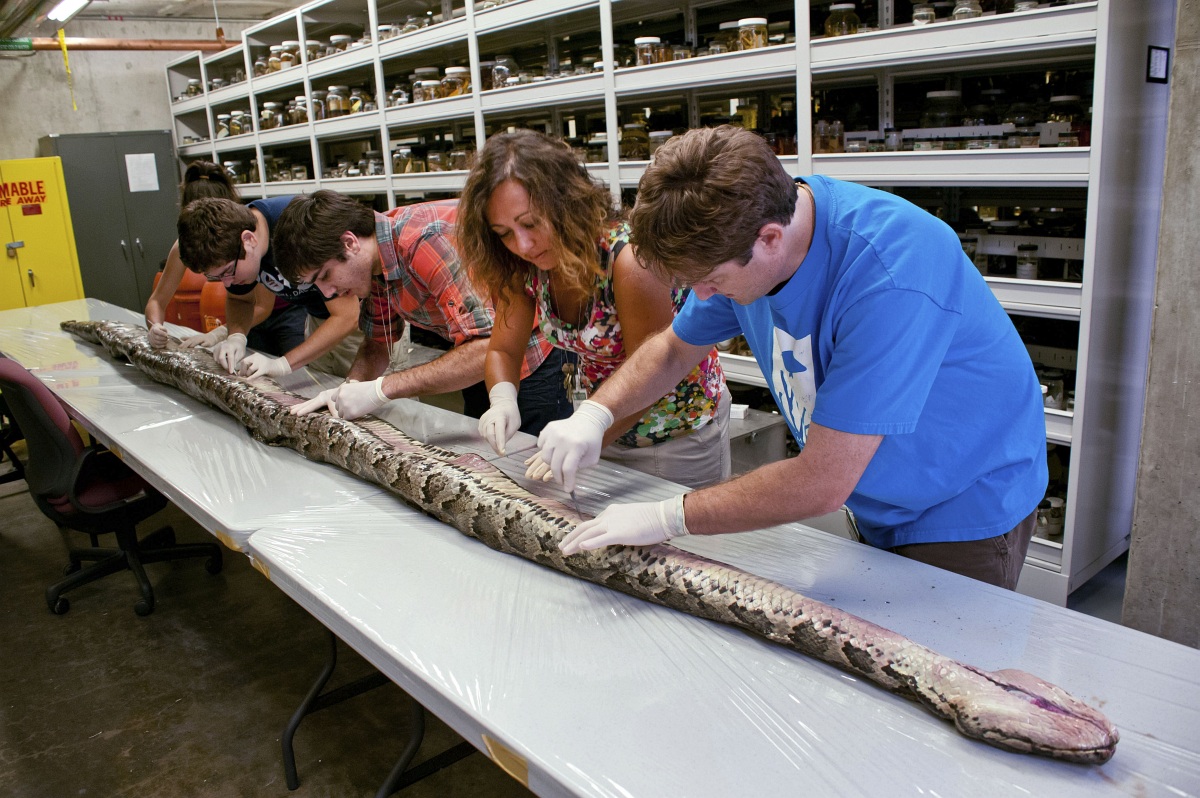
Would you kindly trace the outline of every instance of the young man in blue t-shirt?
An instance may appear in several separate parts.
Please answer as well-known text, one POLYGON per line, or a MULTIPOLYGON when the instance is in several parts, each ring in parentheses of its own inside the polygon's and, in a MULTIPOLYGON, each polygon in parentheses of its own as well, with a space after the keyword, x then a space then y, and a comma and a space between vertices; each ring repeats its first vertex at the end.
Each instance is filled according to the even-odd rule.
POLYGON ((578 527, 561 544, 565 553, 615 544, 648 545, 681 535, 745 531, 821 515, 847 505, 855 514, 862 537, 872 545, 1005 587, 1015 588, 1047 482, 1044 415, 1036 373, 1015 328, 947 225, 915 206, 884 192, 819 176, 793 181, 760 137, 729 126, 691 131, 661 147, 642 180, 631 220, 638 258, 665 278, 691 286, 694 292, 672 326, 649 341, 569 419, 549 425, 541 435, 529 475, 552 473, 573 489, 577 468, 595 464, 606 425, 666 385, 707 345, 745 334, 771 391, 802 450, 797 458, 770 464, 721 485, 662 502, 615 505, 578 527))

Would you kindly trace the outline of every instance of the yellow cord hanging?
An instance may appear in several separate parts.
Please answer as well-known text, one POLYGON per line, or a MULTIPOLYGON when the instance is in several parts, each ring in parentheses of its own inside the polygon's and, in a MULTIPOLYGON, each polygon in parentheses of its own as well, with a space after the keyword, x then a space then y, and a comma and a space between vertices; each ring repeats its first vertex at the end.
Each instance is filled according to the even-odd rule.
POLYGON ((73 79, 69 63, 64 29, 60 28, 57 33, 60 46, 62 51, 68 86, 70 92, 72 104, 72 110, 77 111, 78 109, 76 104, 73 86, 73 79))

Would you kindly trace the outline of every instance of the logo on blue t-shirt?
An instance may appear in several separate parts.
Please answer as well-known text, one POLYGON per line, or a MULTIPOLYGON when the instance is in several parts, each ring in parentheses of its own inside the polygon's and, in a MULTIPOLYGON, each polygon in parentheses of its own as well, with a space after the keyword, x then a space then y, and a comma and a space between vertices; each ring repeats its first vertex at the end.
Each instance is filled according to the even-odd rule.
POLYGON ((260 282, 273 293, 280 294, 292 291, 292 286, 285 280, 281 277, 269 271, 263 270, 260 273, 260 282))
POLYGON ((806 444, 808 428, 815 403, 816 388, 814 375, 811 334, 797 340, 786 331, 776 326, 773 334, 770 372, 767 376, 776 402, 794 433, 801 448, 806 444))

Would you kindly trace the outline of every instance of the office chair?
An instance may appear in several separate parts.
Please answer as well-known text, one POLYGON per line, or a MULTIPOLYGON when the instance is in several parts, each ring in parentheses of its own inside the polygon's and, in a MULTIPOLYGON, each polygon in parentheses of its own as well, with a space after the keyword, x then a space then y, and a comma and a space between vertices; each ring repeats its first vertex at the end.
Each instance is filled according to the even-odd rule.
POLYGON ((0 475, 0 485, 25 479, 23 464, 12 448, 15 443, 23 438, 22 434, 6 404, 2 395, 0 395, 0 465, 6 461, 11 465, 12 469, 0 475))
POLYGON ((216 543, 175 545, 173 529, 164 527, 138 540, 135 526, 165 507, 168 500, 101 445, 85 446, 65 407, 49 389, 15 361, 0 356, 0 389, 26 440, 29 455, 25 470, 29 491, 40 510, 58 525, 90 535, 91 548, 68 548, 70 560, 62 579, 46 588, 46 602, 53 614, 65 614, 70 606, 64 592, 127 568, 134 573, 143 597, 133 606, 139 617, 153 613, 155 598, 143 566, 147 563, 202 556, 208 557, 205 567, 210 574, 218 574, 222 566, 221 550, 216 543), (115 534, 117 549, 97 547, 99 535, 115 534))

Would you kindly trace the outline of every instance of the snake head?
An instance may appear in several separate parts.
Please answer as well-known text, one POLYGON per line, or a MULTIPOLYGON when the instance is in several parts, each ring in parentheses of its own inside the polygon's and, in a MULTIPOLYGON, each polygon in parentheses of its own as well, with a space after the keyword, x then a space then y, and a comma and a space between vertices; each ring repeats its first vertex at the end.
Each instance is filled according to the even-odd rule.
POLYGON ((1102 764, 1113 756, 1119 737, 1118 731, 1105 715, 1056 686, 1023 671, 1012 669, 990 672, 968 666, 963 666, 992 685, 991 689, 972 690, 955 703, 954 721, 962 733, 1008 750, 1038 754, 1072 762, 1102 764))

